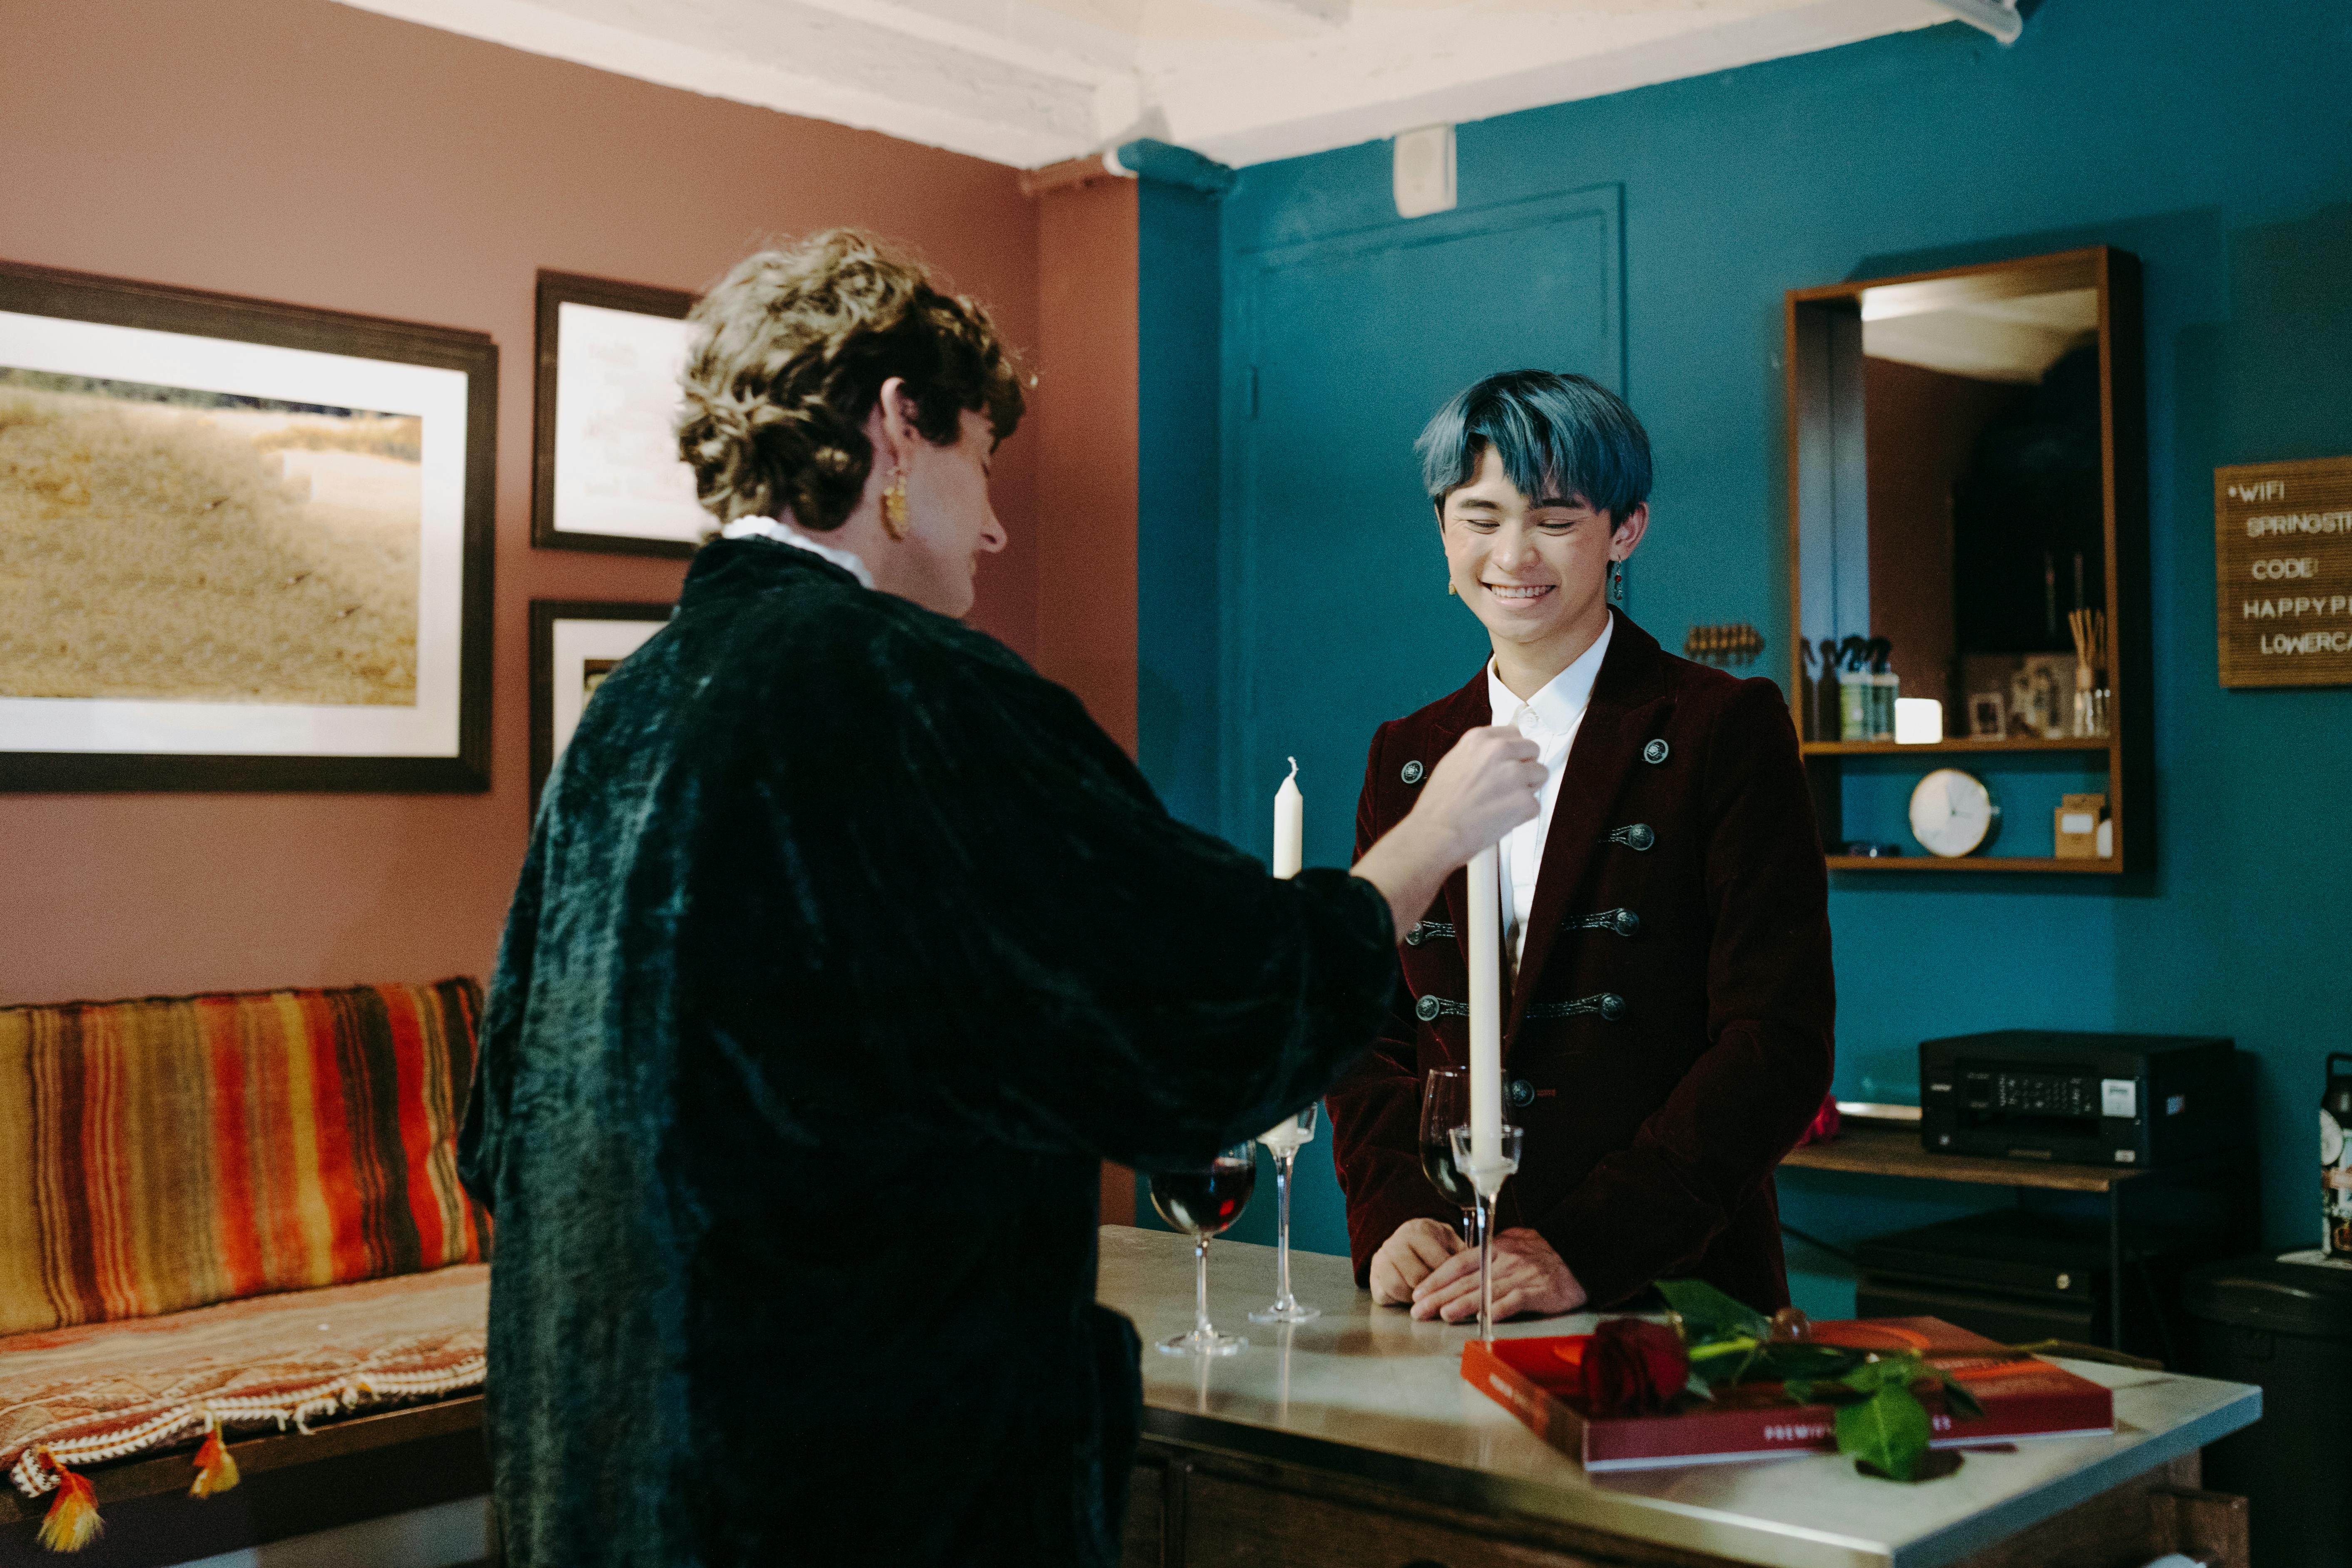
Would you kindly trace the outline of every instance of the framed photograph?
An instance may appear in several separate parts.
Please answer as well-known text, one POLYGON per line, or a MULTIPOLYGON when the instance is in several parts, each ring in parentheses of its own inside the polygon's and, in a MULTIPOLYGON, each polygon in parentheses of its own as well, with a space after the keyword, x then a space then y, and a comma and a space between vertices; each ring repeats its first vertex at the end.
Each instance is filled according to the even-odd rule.
POLYGON ((530 602, 530 811, 535 817, 544 783, 576 728, 587 702, 606 675, 670 619, 674 606, 668 604, 534 600, 530 602))
POLYGON ((488 788, 497 349, 488 335, 0 262, 0 789, 14 791, 475 791, 488 788))
POLYGON ((2000 739, 2006 737, 2006 702, 2003 694, 1998 691, 1983 691, 1972 695, 1969 700, 1970 733, 1974 739, 2000 739))
POLYGON ((698 502, 692 470, 678 458, 673 424, 679 405, 679 378, 693 335, 684 318, 698 299, 691 293, 543 270, 538 273, 532 543, 539 546, 670 557, 690 556, 712 521, 698 502))

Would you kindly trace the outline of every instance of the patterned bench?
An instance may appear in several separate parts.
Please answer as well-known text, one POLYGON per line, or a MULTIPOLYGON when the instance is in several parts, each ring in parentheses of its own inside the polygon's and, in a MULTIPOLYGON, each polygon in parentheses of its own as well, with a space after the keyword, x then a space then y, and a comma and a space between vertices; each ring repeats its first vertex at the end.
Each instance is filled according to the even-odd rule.
MULTIPOLYGON (((99 1531, 99 1502, 181 1489, 209 1498, 237 1485, 241 1463, 264 1470, 478 1427, 485 1341, 487 1223, 458 1185, 453 1145, 474 1057, 480 989, 463 978, 431 985, 275 992, 0 1009, 0 1465, 16 1495, 0 1497, 0 1528, 20 1537, 37 1511, 41 1545, 79 1551, 99 1531)), ((481 1489, 478 1435, 454 1440, 470 1448, 464 1484, 481 1489)))

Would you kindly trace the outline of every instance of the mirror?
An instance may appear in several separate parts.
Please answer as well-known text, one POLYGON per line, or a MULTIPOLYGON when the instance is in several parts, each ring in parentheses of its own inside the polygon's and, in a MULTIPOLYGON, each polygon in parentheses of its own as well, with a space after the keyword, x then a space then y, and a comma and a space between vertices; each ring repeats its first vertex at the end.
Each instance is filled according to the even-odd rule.
MULTIPOLYGON (((2118 432, 2118 365, 2131 378, 2126 407, 2137 409, 2137 266, 2126 254, 2101 247, 1934 273, 1792 291, 1788 298, 1792 558, 1793 697, 1834 864, 1864 863, 1895 847, 1916 869, 1921 847, 1862 844, 1843 857, 1846 778, 1834 758, 1935 750, 2082 752, 2075 773, 2105 771, 2105 809, 2120 822, 2118 481, 2118 433, 2136 451, 2137 429, 2118 432)), ((2122 849, 2111 828, 2104 853, 2071 854, 2054 828, 2041 842, 2029 831, 1973 861, 2043 868, 2121 869, 2122 849)))

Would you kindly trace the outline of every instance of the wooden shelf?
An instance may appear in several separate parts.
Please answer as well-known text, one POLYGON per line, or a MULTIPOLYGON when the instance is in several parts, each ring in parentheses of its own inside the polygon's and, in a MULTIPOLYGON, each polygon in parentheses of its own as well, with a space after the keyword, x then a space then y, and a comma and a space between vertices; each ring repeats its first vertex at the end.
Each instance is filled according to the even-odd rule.
POLYGON ((1781 1162, 1785 1167, 2008 1187, 2103 1193, 2126 1181, 2149 1173, 2139 1169, 2064 1164, 1934 1153, 1922 1146, 1917 1127, 1848 1123, 1835 1140, 1797 1147, 1781 1162))
POLYGON ((1825 858, 1828 868, 1834 871, 2022 872, 2075 874, 2120 874, 2124 868, 2119 858, 2063 858, 2042 857, 1969 856, 1952 858, 1924 853, 1894 857, 1830 855, 1825 858))
POLYGON ((2016 752, 2099 753, 2108 752, 2115 743, 2110 738, 2064 738, 2051 740, 2034 736, 2000 739, 1948 738, 1938 742, 1802 742, 1800 748, 1802 755, 1911 755, 1961 754, 2016 752))

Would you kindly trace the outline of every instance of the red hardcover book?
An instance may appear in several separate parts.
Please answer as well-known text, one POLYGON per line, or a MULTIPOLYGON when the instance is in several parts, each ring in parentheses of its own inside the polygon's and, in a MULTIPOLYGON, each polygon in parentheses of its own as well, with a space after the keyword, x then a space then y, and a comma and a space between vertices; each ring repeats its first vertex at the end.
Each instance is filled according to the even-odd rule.
MULTIPOLYGON (((1463 1352, 1462 1376, 1517 1415, 1543 1439, 1595 1471, 1748 1460, 1835 1449, 1832 1406, 1794 1404, 1775 1383, 1717 1389, 1715 1402, 1667 1414, 1598 1418, 1580 1409, 1581 1353, 1589 1335, 1469 1342, 1463 1352)), ((1916 1352, 1965 1384, 1984 1409, 1981 1417, 1958 1417, 1947 1411, 1940 1388, 1917 1390, 1933 1425, 1933 1447, 1955 1447, 2028 1437, 2108 1434, 2115 1428, 2110 1391, 2042 1360, 2019 1357, 1998 1343, 1933 1317, 1822 1321, 1812 1326, 1816 1341, 1864 1349, 1916 1352)))

